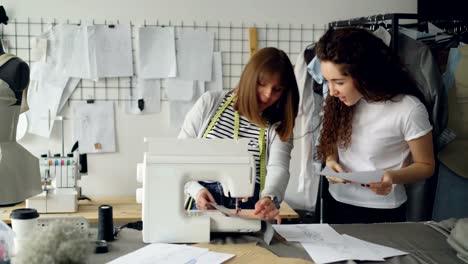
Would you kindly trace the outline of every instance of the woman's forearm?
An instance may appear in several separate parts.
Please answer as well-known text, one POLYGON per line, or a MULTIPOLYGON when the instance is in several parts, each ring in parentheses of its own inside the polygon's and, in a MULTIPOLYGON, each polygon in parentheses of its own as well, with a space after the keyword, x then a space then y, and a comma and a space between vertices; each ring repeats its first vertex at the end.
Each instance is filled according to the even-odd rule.
POLYGON ((387 171, 392 178, 393 184, 402 184, 418 182, 426 179, 432 176, 434 172, 434 164, 424 163, 420 162, 416 162, 404 168, 396 170, 391 170, 387 171))

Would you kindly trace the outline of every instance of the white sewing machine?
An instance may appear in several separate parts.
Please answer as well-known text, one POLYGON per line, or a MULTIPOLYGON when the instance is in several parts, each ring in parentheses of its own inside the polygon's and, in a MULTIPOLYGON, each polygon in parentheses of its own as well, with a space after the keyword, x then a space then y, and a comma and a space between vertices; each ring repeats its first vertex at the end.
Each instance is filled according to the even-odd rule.
POLYGON ((26 207, 35 209, 40 213, 58 213, 77 212, 78 206, 78 199, 81 191, 77 185, 77 181, 79 176, 79 166, 78 159, 74 158, 72 154, 68 154, 66 158, 56 154, 53 158, 43 154, 39 160, 42 186, 42 192, 38 195, 32 197, 26 200, 26 207))
POLYGON ((149 151, 144 153, 144 161, 138 165, 137 174, 138 181, 143 183, 143 187, 137 190, 137 201, 142 203, 143 243, 183 243, 210 242, 210 232, 255 232, 261 229, 261 220, 225 216, 220 212, 212 210, 208 211, 186 211, 184 207, 184 186, 186 182, 199 180, 206 181, 219 181, 222 185, 226 196, 239 198, 252 196, 254 192, 255 180, 255 171, 254 160, 247 150, 248 141, 244 139, 239 140, 191 139, 145 138, 149 151))

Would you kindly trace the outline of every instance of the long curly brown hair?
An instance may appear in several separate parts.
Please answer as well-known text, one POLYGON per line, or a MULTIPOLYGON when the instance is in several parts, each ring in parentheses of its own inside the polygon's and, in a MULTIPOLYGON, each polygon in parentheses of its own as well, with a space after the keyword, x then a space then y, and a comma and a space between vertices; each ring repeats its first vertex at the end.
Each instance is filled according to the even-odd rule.
MULTIPOLYGON (((316 55, 321 62, 326 61, 338 65, 343 75, 351 77, 356 88, 367 102, 377 102, 391 100, 396 100, 396 96, 403 94, 415 96, 424 104, 424 98, 416 83, 387 45, 381 39, 364 29, 354 28, 329 29, 321 38, 316 45, 316 55)), ((329 95, 325 101, 323 125, 321 131, 319 144, 315 158, 325 162, 327 157, 335 153, 337 147, 348 148, 351 141, 353 115, 355 111, 355 105, 347 106, 337 98, 329 95)))

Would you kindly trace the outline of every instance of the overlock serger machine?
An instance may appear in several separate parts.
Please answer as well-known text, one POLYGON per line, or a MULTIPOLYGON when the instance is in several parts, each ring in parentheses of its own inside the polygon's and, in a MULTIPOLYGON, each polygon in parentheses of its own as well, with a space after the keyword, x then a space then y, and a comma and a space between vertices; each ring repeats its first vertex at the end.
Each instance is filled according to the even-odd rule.
POLYGON ((182 139, 160 138, 145 138, 148 148, 144 155, 143 163, 138 164, 137 175, 138 181, 142 183, 142 188, 137 189, 137 201, 142 202, 143 239, 144 243, 183 243, 210 242, 210 232, 255 232, 261 230, 261 221, 257 219, 246 219, 238 217, 227 216, 216 210, 203 211, 193 210, 188 212, 184 207, 184 201, 187 197, 184 193, 184 185, 189 181, 215 181, 220 182, 224 190, 224 195, 236 198, 250 197, 254 194, 255 180, 255 165, 253 157, 247 151, 248 140, 244 139, 239 140, 217 139, 182 139))
POLYGON ((80 189, 77 184, 77 182, 80 176, 78 158, 75 158, 71 152, 65 157, 59 154, 54 155, 54 157, 50 157, 46 154, 42 155, 39 161, 42 186, 42 191, 40 194, 26 200, 26 207, 30 208, 34 208, 40 213, 57 213, 76 212, 78 209, 78 199, 80 195, 80 189))

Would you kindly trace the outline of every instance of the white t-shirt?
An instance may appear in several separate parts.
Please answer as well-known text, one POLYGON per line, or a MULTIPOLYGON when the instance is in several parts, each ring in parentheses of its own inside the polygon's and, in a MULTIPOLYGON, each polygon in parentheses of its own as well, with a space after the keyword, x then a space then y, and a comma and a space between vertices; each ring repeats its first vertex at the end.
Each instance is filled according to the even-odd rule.
MULTIPOLYGON (((427 111, 424 105, 415 96, 403 95, 397 97, 392 101, 370 103, 362 98, 357 104, 353 120, 351 142, 347 149, 338 148, 339 164, 347 171, 356 172, 360 171, 401 169, 410 152, 407 142, 425 135, 432 130, 427 111)), ((387 195, 377 195, 368 188, 357 184, 330 184, 329 190, 332 196, 338 201, 357 206, 373 208, 397 208, 406 201, 407 196, 403 185, 393 184, 393 190, 387 195)))

